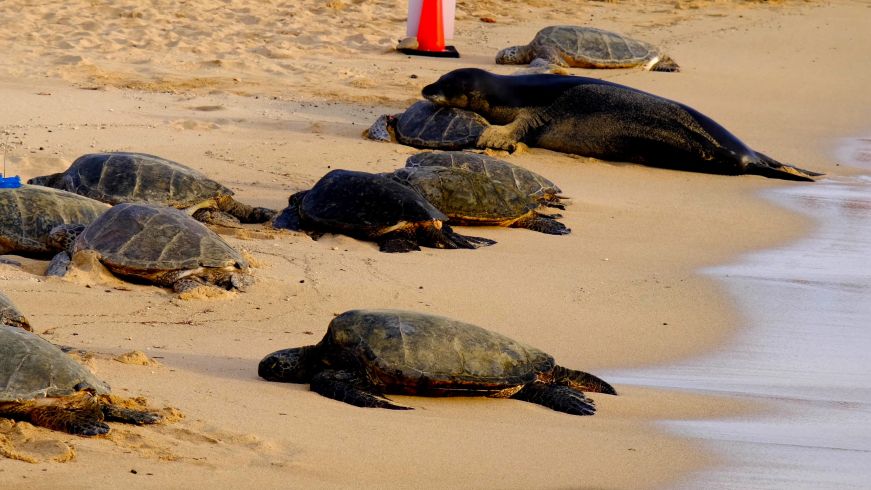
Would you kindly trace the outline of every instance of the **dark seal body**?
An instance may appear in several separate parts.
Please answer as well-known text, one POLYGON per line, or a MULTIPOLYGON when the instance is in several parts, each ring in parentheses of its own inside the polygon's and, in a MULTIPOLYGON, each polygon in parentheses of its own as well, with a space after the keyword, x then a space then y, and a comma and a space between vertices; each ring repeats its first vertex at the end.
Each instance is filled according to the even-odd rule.
POLYGON ((454 70, 423 89, 423 96, 439 105, 471 110, 483 116, 494 125, 485 128, 477 146, 511 149, 519 142, 552 150, 608 160, 631 162, 660 167, 733 175, 749 173, 793 180, 812 180, 818 174, 780 163, 751 149, 715 121, 686 105, 623 85, 585 77, 550 75, 502 76, 472 68, 454 70))

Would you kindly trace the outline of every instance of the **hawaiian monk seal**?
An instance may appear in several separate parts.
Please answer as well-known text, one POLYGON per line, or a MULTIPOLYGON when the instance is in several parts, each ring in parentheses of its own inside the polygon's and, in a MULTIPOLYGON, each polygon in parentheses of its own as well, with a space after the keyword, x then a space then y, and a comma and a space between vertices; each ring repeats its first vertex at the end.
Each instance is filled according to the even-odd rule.
POLYGON ((810 181, 821 174, 780 163, 761 153, 755 152, 715 121, 686 105, 623 85, 586 77, 543 74, 502 76, 471 67, 449 72, 422 90, 423 96, 438 105, 471 110, 483 116, 493 125, 486 127, 478 140, 477 147, 513 149, 518 142, 551 150, 614 161, 626 161, 653 166, 733 175, 754 174, 783 179, 810 181))

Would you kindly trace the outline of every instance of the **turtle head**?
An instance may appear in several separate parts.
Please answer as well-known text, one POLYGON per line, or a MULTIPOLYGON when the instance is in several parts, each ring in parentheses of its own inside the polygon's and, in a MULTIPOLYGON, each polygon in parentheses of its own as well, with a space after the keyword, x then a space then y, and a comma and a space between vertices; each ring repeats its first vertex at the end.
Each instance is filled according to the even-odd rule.
POLYGON ((528 46, 524 45, 525 46, 513 46, 500 50, 497 54, 495 60, 496 64, 511 64, 513 65, 526 64, 530 62, 530 51, 528 46))
POLYGON ((63 189, 63 180, 66 174, 64 172, 58 173, 41 176, 33 177, 26 182, 31 185, 38 185, 48 187, 63 189))
POLYGON ((65 251, 72 255, 73 251, 73 246, 76 239, 85 229, 85 225, 81 224, 63 224, 53 227, 50 231, 47 239, 50 247, 54 250, 60 252, 65 251))
POLYGON ((316 345, 281 350, 267 355, 260 363, 258 369, 258 375, 266 380, 271 381, 297 383, 309 383, 314 375, 322 369, 320 361, 321 355, 316 345))

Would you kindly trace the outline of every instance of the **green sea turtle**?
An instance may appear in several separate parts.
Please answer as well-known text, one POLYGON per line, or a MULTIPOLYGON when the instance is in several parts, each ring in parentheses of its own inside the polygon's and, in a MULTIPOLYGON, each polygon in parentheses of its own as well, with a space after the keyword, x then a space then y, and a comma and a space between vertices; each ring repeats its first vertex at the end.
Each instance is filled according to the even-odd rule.
POLYGON ((617 394, 609 384, 595 376, 556 365, 553 357, 539 350, 477 326, 439 316, 396 310, 353 310, 334 317, 322 341, 315 345, 280 350, 266 356, 259 364, 258 374, 266 380, 296 383, 310 383, 311 390, 325 396, 357 406, 407 410, 382 396, 387 393, 426 396, 482 396, 517 399, 537 403, 555 410, 577 415, 592 415, 595 411, 594 403, 582 391, 617 394))
POLYGON ((541 205, 538 200, 519 189, 514 181, 499 181, 482 172, 475 172, 461 168, 430 166, 423 167, 410 167, 399 169, 388 175, 415 190, 440 211, 449 217, 451 223, 461 225, 525 228, 548 234, 560 235, 569 234, 571 230, 551 216, 534 211, 541 205))
POLYGON ((99 261, 116 275, 145 281, 182 292, 206 284, 211 284, 227 289, 243 289, 250 281, 247 261, 218 235, 182 211, 170 207, 135 203, 123 203, 115 206, 87 226, 75 225, 62 225, 55 228, 50 235, 57 249, 62 250, 52 261, 49 271, 63 276, 71 255, 84 251, 94 251, 99 257, 99 261))
POLYGON ((401 114, 380 116, 367 131, 367 138, 389 142, 394 139, 399 143, 419 148, 450 150, 474 147, 484 129, 488 124, 484 118, 474 112, 463 110, 437 106, 428 101, 418 101, 401 114))
POLYGON ((492 125, 486 127, 477 143, 479 147, 512 149, 520 142, 533 146, 607 160, 632 162, 661 167, 725 174, 756 174, 780 179, 811 181, 821 174, 780 163, 763 154, 752 150, 716 122, 686 105, 619 84, 586 77, 552 75, 501 76, 471 67, 449 72, 422 90, 423 96, 441 106, 472 110, 484 116, 492 125))
POLYGON ((319 180, 311 190, 296 193, 289 197, 289 206, 278 215, 273 222, 273 227, 309 231, 318 235, 324 233, 339 233, 360 239, 376 241, 383 252, 404 252, 420 250, 420 246, 454 249, 461 248, 475 248, 496 243, 491 240, 457 234, 446 223, 447 217, 413 190, 383 175, 344 170, 332 170, 319 180))
POLYGON ((14 254, 38 258, 48 258, 56 251, 48 239, 51 229, 58 225, 75 223, 88 224, 111 207, 95 200, 65 191, 38 186, 23 185, 17 188, 0 189, 0 254, 14 254))
POLYGON ((423 152, 410 156, 405 163, 405 167, 422 167, 435 166, 459 168, 487 175, 490 179, 511 185, 543 205, 561 209, 565 207, 561 200, 566 199, 559 187, 547 178, 520 166, 482 154, 462 151, 446 151, 444 152, 423 152))
POLYGON ((497 64, 529 64, 535 67, 545 67, 549 65, 564 67, 599 68, 627 68, 639 66, 652 71, 675 72, 679 71, 679 66, 658 48, 648 43, 630 38, 617 33, 591 27, 571 26, 550 26, 539 31, 528 45, 508 47, 499 51, 495 60, 497 64))
POLYGON ((62 189, 110 204, 137 202, 163 205, 185 210, 199 220, 209 223, 225 225, 244 223, 260 223, 269 221, 275 214, 273 210, 241 204, 233 198, 233 191, 193 169, 176 162, 149 154, 122 152, 85 154, 75 160, 65 172, 31 178, 27 183, 62 189))
POLYGON ((6 295, 0 292, 0 325, 4 325, 8 326, 21 328, 28 331, 32 331, 32 328, 24 315, 20 312, 6 295))
POLYGON ((0 325, 0 416, 26 421, 47 428, 85 436, 91 436, 109 433, 110 428, 104 421, 115 421, 134 424, 152 424, 162 420, 158 414, 134 408, 136 403, 111 395, 109 386, 57 347, 37 335, 18 328, 0 325))

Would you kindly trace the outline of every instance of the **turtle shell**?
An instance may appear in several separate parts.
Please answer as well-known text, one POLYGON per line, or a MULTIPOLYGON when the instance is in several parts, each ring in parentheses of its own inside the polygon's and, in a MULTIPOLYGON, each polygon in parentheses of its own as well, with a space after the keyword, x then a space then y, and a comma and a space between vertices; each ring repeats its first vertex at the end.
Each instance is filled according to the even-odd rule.
POLYGON ((110 389, 108 385, 94 376, 89 370, 51 343, 34 334, 18 328, 0 325, 0 402, 19 401, 45 397, 55 397, 71 395, 84 386, 92 388, 98 393, 108 393, 110 389))
POLYGON ((44 257, 59 251, 49 244, 48 237, 52 227, 63 224, 89 224, 107 210, 109 206, 95 200, 68 192, 39 186, 24 185, 18 188, 0 189, 0 254, 12 253, 29 256, 44 257))
POLYGON ((455 150, 475 147, 479 138, 485 127, 490 124, 483 117, 476 113, 462 109, 438 106, 429 101, 417 101, 397 118, 395 128, 396 140, 403 144, 415 147, 448 150, 455 150))
POLYGON ((506 161, 475 153, 456 151, 449 151, 445 152, 423 152, 410 156, 405 163, 405 167, 424 167, 437 166, 457 168, 487 175, 490 179, 508 185, 512 185, 520 191, 539 201, 546 202, 557 200, 556 196, 562 192, 558 186, 548 179, 534 172, 506 161))
POLYGON ((140 202, 165 205, 177 208, 186 208, 212 198, 233 195, 233 191, 201 173, 182 164, 149 154, 121 152, 85 154, 74 161, 67 170, 54 179, 49 176, 35 178, 28 182, 39 183, 45 179, 45 184, 111 204, 130 202, 140 202))
POLYGON ((341 231, 352 236, 374 237, 382 234, 401 224, 437 221, 447 221, 447 217, 413 190, 383 175, 344 170, 332 170, 319 180, 303 197, 300 206, 300 217, 320 229, 341 231))
POLYGON ((530 45, 534 52, 541 48, 550 47, 557 48, 571 66, 588 66, 604 68, 615 68, 630 67, 640 65, 660 54, 659 49, 648 43, 630 38, 617 33, 591 27, 571 26, 552 26, 543 29, 537 33, 530 45))
POLYGON ((4 325, 23 328, 27 330, 32 330, 27 320, 24 316, 15 306, 9 298, 0 291, 0 325, 4 325))
POLYGON ((433 167, 415 167, 399 169, 393 172, 392 177, 415 190, 452 220, 457 222, 475 224, 495 224, 525 215, 539 206, 537 201, 516 188, 513 182, 505 183, 491 178, 487 174, 474 172, 460 168, 431 166, 433 167))
POLYGON ((74 251, 95 250, 101 255, 100 261, 113 271, 128 275, 142 275, 158 271, 187 270, 203 267, 222 268, 235 267, 242 269, 247 268, 247 264, 240 254, 214 232, 182 211, 168 207, 147 204, 123 203, 113 207, 89 225, 75 240, 74 251))
POLYGON ((352 310, 337 316, 330 324, 323 343, 339 355, 349 356, 358 362, 372 379, 381 381, 394 392, 419 393, 467 394, 471 391, 492 392, 529 383, 536 378, 537 373, 549 370, 555 365, 550 355, 502 335, 477 326, 444 317, 397 310, 352 310))

